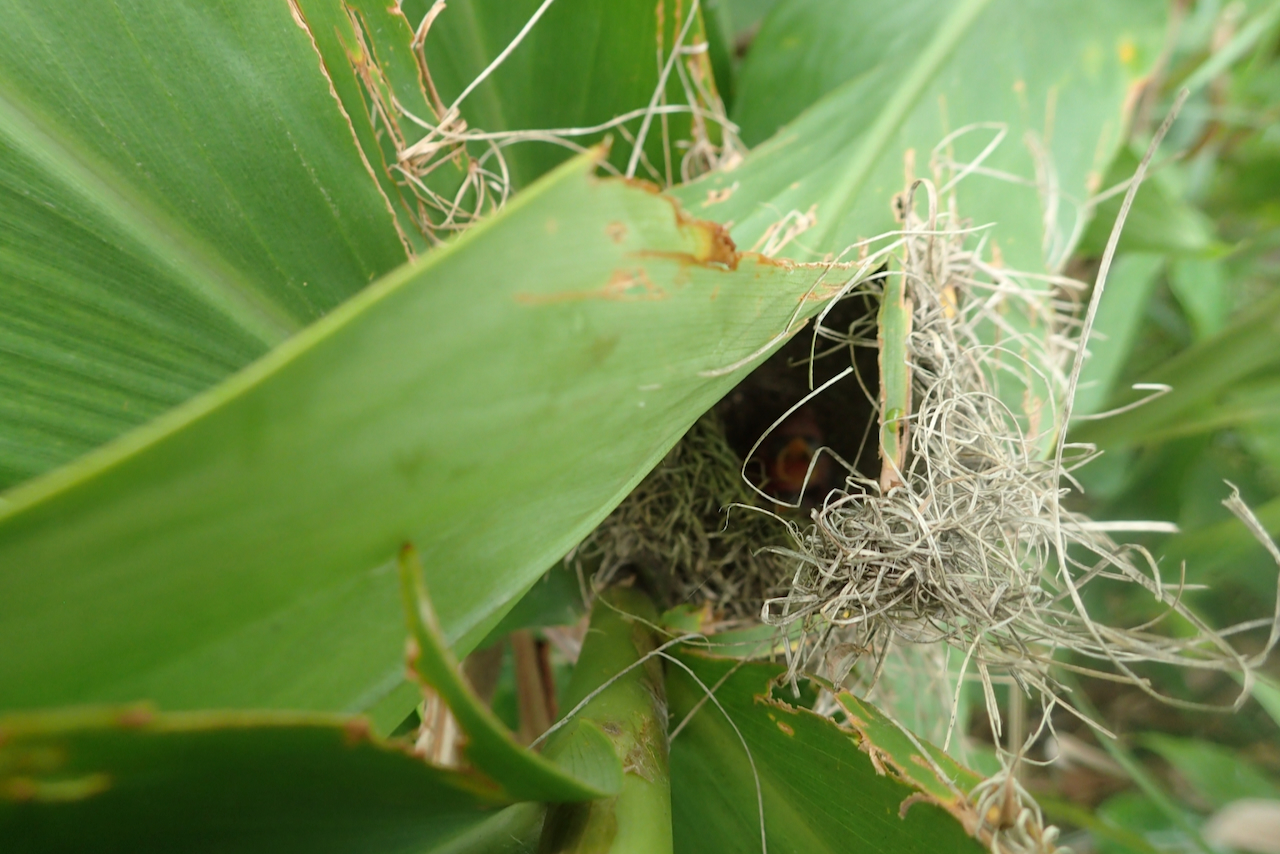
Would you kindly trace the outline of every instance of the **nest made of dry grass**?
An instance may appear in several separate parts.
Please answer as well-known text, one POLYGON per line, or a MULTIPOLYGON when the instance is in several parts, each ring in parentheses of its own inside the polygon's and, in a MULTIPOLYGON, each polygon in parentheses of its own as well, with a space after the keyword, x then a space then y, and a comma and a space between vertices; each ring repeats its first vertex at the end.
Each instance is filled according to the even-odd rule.
POLYGON ((667 604, 708 605, 722 622, 756 620, 766 600, 784 594, 790 559, 781 549, 790 542, 786 527, 756 509, 758 500, 741 476, 742 463, 728 442, 720 416, 713 409, 696 422, 665 458, 573 553, 576 563, 597 566, 594 577, 597 586, 607 586, 624 567, 638 570, 667 604))

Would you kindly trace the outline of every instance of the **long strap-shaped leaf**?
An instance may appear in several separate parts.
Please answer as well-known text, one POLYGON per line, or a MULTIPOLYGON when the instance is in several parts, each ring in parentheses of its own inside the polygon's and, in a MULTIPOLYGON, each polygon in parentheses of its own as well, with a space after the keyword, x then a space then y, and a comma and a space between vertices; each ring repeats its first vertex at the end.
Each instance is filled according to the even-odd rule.
POLYGON ((959 213, 975 224, 1000 223, 996 240, 1009 267, 1036 272, 1067 257, 1083 200, 1099 186, 1108 161, 1120 145, 1132 88, 1147 74, 1164 36, 1164 8, 1093 0, 1070 4, 1033 0, 904 0, 890 5, 849 3, 844 0, 784 0, 764 21, 741 70, 733 115, 752 151, 740 167, 684 186, 675 192, 691 209, 732 226, 734 239, 746 246, 800 231, 781 253, 799 259, 830 253, 894 228, 890 199, 903 185, 904 155, 914 149, 918 175, 930 177, 934 148, 953 132, 959 133, 935 157, 947 172, 959 172, 1004 130, 1003 140, 982 163, 991 172, 971 174, 959 187, 959 213), (1009 182, 1008 173, 1040 187, 1009 182))
POLYGON ((144 851, 231 851, 270 854, 336 852, 379 854, 447 850, 461 838, 473 844, 466 851, 499 851, 505 839, 536 834, 542 809, 531 803, 501 809, 503 801, 467 775, 430 767, 404 745, 371 738, 363 719, 311 714, 205 713, 158 714, 142 706, 0 718, 0 851, 26 854, 89 851, 111 854, 144 851))
POLYGON ((411 637, 410 666, 420 679, 444 699, 465 734, 464 751, 469 762, 496 781, 506 796, 516 800, 538 800, 552 802, 589 800, 617 794, 622 789, 623 777, 622 766, 608 737, 596 726, 584 721, 575 729, 572 772, 517 744, 495 714, 470 691, 460 674, 458 662, 447 647, 427 592, 416 551, 410 546, 403 547, 399 557, 399 575, 411 637))
POLYGON ((668 672, 667 685, 673 719, 682 726, 671 745, 672 796, 676 850, 715 853, 762 851, 761 831, 766 835, 768 851, 849 852, 894 854, 979 853, 986 848, 971 835, 979 826, 977 812, 964 796, 981 779, 935 748, 911 738, 878 711, 841 691, 836 695, 846 709, 847 727, 792 703, 783 665, 714 658, 682 648, 668 672))
POLYGON ((0 709, 150 698, 166 708, 237 707, 362 708, 399 683, 402 640, 395 573, 379 572, 405 540, 420 547, 448 642, 478 642, 517 596, 605 516, 697 417, 734 384, 793 317, 823 304, 807 297, 825 270, 790 267, 734 252, 718 226, 689 218, 664 197, 620 181, 595 179, 591 157, 564 166, 517 196, 504 211, 374 285, 224 384, 94 454, 7 494, 0 511, 0 709))
POLYGON ((319 67, 319 58, 285 2, 214 4, 184 0, 159 5, 133 0, 89 6, 67 0, 3 0, 0 4, 0 342, 0 488, 6 488, 69 461, 215 384, 407 259, 387 200, 364 165, 355 139, 319 67))

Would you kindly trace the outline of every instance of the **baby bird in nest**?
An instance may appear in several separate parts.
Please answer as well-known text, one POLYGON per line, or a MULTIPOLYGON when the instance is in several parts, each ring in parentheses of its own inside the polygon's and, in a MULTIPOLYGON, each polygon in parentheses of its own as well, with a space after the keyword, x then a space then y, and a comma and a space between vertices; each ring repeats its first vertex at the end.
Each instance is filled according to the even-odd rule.
POLYGON ((834 466, 829 454, 817 454, 824 444, 824 435, 813 408, 806 406, 799 409, 785 420, 765 439, 757 453, 757 459, 763 463, 764 475, 760 488, 780 503, 790 505, 817 506, 828 491, 836 486, 834 466))

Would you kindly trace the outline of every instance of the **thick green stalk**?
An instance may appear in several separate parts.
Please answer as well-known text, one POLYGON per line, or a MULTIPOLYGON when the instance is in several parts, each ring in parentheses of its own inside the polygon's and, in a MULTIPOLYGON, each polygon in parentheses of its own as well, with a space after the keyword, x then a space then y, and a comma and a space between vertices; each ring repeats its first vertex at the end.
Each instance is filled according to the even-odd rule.
POLYGON ((609 737, 624 768, 623 788, 617 796, 583 803, 554 805, 548 810, 539 851, 546 854, 670 854, 673 847, 667 733, 667 713, 661 661, 655 657, 633 667, 658 645, 654 629, 658 614, 649 597, 633 589, 615 588, 600 595, 593 609, 589 629, 564 702, 569 710, 599 691, 548 744, 546 754, 553 759, 572 746, 572 727, 590 721, 609 737))
POLYGON ((907 433, 911 406, 911 373, 906 350, 911 329, 912 313, 911 301, 905 298, 905 275, 891 275, 885 281, 884 293, 878 317, 879 366, 880 374, 880 439, 881 461, 880 487, 883 494, 902 483, 908 439, 907 433))

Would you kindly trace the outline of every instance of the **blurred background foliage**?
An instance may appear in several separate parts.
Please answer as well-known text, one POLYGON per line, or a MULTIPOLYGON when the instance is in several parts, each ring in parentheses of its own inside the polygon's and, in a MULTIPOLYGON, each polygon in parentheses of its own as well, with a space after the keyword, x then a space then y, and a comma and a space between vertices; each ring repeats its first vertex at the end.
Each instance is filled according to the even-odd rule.
MULTIPOLYGON (((1126 180, 1180 86, 1193 90, 1164 150, 1176 153, 1158 162, 1126 225, 1114 273, 1103 300, 1078 412, 1095 413, 1122 406, 1145 393, 1130 391, 1136 383, 1167 382, 1175 390, 1152 404, 1106 420, 1075 422, 1071 439, 1094 442, 1106 453, 1078 473, 1086 494, 1078 505, 1099 520, 1171 520, 1181 528, 1176 535, 1148 535, 1143 541, 1160 560, 1166 578, 1176 577, 1184 560, 1187 582, 1210 587, 1190 594, 1197 609, 1216 626, 1270 614, 1276 595, 1276 563, 1221 504, 1234 482, 1273 538, 1280 532, 1280 66, 1280 3, 1207 1, 1174 3, 1166 52, 1137 110, 1129 152, 1113 165, 1105 186, 1126 180)), ((1280 756, 1276 691, 1267 685, 1236 715, 1187 712, 1161 705, 1137 691, 1094 683, 1087 688, 1103 722, 1124 736, 1108 755, 1083 729, 1069 726, 1049 748, 1066 760, 1050 772, 1032 773, 1050 816, 1083 831, 1068 842, 1079 851, 1205 850, 1205 846, 1280 851, 1280 817, 1275 813, 1280 756), (1268 799, 1272 811, 1240 812, 1249 799, 1268 799)), ((1169 671, 1155 676, 1162 687, 1185 699, 1229 704, 1240 686, 1225 676, 1169 671)), ((1102 204, 1072 263, 1072 274, 1090 279, 1118 210, 1118 196, 1102 204)), ((1129 621, 1155 616, 1134 590, 1095 602, 1112 620, 1129 621)), ((1240 639, 1246 650, 1264 642, 1261 636, 1240 639)))

